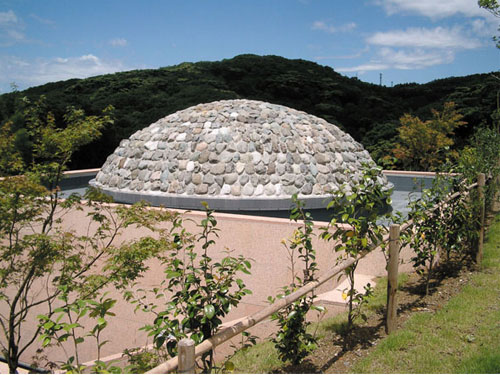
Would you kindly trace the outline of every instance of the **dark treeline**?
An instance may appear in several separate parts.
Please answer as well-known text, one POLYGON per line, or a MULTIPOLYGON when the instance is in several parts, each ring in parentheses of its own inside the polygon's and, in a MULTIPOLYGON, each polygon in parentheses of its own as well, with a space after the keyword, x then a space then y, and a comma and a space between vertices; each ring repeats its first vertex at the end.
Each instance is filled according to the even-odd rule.
POLYGON ((455 136, 455 147, 461 148, 476 128, 491 121, 491 114, 496 108, 498 81, 489 74, 482 74, 442 79, 425 84, 412 83, 387 87, 366 83, 354 78, 348 78, 336 73, 333 69, 303 60, 292 60, 276 56, 239 55, 231 59, 213 62, 183 63, 179 65, 165 68, 124 72, 83 79, 74 79, 52 83, 0 96, 0 123, 11 120, 19 131, 20 143, 22 139, 21 97, 29 97, 32 101, 45 94, 47 107, 55 114, 57 124, 61 124, 67 106, 81 108, 89 115, 97 115, 110 104, 115 107, 115 124, 107 128, 99 140, 87 146, 74 156, 71 165, 73 169, 100 167, 106 158, 116 147, 121 139, 129 137, 132 133, 173 112, 201 103, 224 99, 247 98, 285 105, 323 118, 348 132, 374 155, 380 156, 392 147, 397 139, 399 119, 406 112, 425 120, 431 117, 431 108, 441 109, 445 102, 453 101, 468 125, 461 127, 455 136))

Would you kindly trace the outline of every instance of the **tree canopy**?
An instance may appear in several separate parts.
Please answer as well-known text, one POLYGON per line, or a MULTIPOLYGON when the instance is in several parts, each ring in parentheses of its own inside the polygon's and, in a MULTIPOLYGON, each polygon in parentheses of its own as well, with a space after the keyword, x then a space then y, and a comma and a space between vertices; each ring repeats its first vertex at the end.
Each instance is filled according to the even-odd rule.
POLYGON ((400 118, 401 125, 398 129, 400 141, 393 150, 395 157, 401 160, 405 169, 430 170, 435 170, 449 158, 456 158, 457 154, 449 151, 454 143, 452 136, 457 128, 466 124, 466 122, 462 121, 463 116, 455 110, 455 103, 451 102, 446 102, 442 111, 432 110, 432 119, 424 121, 417 117, 406 114, 400 118))

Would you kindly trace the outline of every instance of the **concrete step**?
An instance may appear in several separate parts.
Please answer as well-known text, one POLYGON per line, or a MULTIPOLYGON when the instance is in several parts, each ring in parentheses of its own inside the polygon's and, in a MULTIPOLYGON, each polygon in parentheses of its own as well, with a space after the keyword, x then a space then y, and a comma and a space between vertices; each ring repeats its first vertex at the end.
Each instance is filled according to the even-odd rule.
MULTIPOLYGON (((349 283, 348 279, 344 279, 336 288, 332 290, 318 295, 315 300, 316 305, 321 303, 341 306, 345 306, 347 302, 347 299, 344 299, 342 295, 343 293, 348 291, 349 287, 349 283)), ((374 287, 376 283, 374 281, 375 277, 370 275, 356 274, 355 277, 355 289, 359 292, 364 292, 364 288, 369 282, 372 287, 374 287)))

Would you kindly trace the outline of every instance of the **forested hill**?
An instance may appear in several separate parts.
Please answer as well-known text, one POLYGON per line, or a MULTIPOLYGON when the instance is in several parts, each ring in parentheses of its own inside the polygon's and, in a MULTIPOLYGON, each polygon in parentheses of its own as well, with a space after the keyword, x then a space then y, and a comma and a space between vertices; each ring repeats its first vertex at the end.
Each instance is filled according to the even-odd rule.
POLYGON ((369 84, 354 78, 348 78, 336 73, 333 69, 303 60, 292 60, 276 56, 239 55, 231 59, 213 62, 183 63, 179 65, 165 68, 124 72, 83 79, 75 79, 47 84, 16 93, 0 95, 0 122, 15 118, 16 104, 23 95, 36 100, 41 94, 46 96, 48 105, 60 122, 66 107, 71 106, 84 109, 87 114, 99 114, 109 103, 115 107, 115 124, 105 131, 103 137, 96 143, 86 147, 74 157, 72 168, 84 168, 99 167, 122 139, 128 137, 134 132, 169 114, 196 104, 224 99, 244 98, 260 100, 287 106, 313 114, 341 127, 373 152, 381 151, 397 133, 398 119, 405 113, 410 113, 424 119, 431 117, 430 108, 440 109, 445 101, 454 101, 469 125, 461 128, 457 136, 457 145, 463 144, 474 128, 485 122, 491 122, 490 116, 496 105, 497 82, 490 74, 483 74, 442 79, 425 84, 407 84, 388 87, 369 84))

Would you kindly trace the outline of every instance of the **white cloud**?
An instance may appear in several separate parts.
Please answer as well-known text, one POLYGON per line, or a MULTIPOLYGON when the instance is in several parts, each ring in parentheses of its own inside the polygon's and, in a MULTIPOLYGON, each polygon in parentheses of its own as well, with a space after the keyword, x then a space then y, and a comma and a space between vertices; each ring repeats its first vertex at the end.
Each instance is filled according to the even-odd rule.
POLYGON ((374 62, 370 62, 368 63, 359 65, 352 67, 335 68, 335 71, 343 73, 356 72, 360 74, 362 74, 368 71, 379 71, 386 70, 390 68, 390 66, 386 64, 374 62))
MULTIPOLYGON (((91 64, 100 65, 101 65, 100 59, 94 55, 90 54, 86 55, 84 55, 76 59, 76 61, 86 62, 90 62, 91 64)), ((68 61, 69 61, 69 59, 65 59, 68 61)))
POLYGON ((37 59, 33 61, 24 60, 14 56, 0 56, 0 86, 7 87, 10 83, 14 82, 22 88, 73 78, 82 78, 121 71, 129 69, 119 61, 105 61, 94 55, 90 54, 77 57, 68 57, 66 58, 58 57, 51 59, 37 59))
POLYGON ((389 48, 384 48, 379 51, 380 58, 387 64, 397 69, 407 70, 410 69, 419 69, 436 65, 451 63, 454 59, 454 53, 450 50, 441 51, 437 50, 428 51, 420 49, 409 50, 397 50, 389 48))
POLYGON ((25 41, 25 36, 23 31, 24 27, 21 21, 12 10, 5 12, 0 12, 0 46, 5 47, 10 46, 19 42, 25 41))
POLYGON ((11 40, 13 42, 19 42, 25 40, 25 36, 23 32, 16 30, 6 30, 6 34, 7 38, 11 40))
POLYGON ((357 66, 336 68, 335 70, 339 72, 357 72, 361 74, 367 71, 381 71, 390 69, 407 70, 420 69, 443 64, 447 64, 453 62, 455 55, 452 50, 436 50, 414 49, 403 49, 381 48, 373 59, 369 63, 363 64, 357 66))
POLYGON ((329 32, 335 32, 335 28, 332 26, 328 26, 325 22, 321 21, 315 21, 312 26, 311 28, 314 30, 319 30, 329 32))
POLYGON ((123 47, 127 46, 128 42, 126 39, 122 38, 116 38, 109 41, 109 44, 114 47, 123 47))
POLYGON ((351 31, 357 27, 356 23, 352 22, 338 26, 329 25, 323 21, 316 21, 312 24, 311 29, 316 30, 324 31, 328 33, 344 32, 348 32, 351 31))
POLYGON ((407 47, 430 48, 444 48, 467 49, 473 49, 482 45, 478 40, 469 38, 462 33, 460 29, 456 27, 452 28, 437 27, 433 29, 421 28, 409 28, 405 30, 395 30, 384 32, 378 32, 367 38, 368 44, 393 47, 407 47))
POLYGON ((486 11, 478 7, 477 0, 371 0, 375 3, 383 7, 389 15, 396 14, 417 15, 430 18, 434 21, 449 17, 454 17, 458 20, 455 26, 438 26, 433 28, 423 27, 410 27, 405 29, 382 31, 375 32, 364 40, 375 52, 369 61, 355 66, 347 66, 335 69, 339 72, 356 72, 360 74, 370 71, 382 71, 390 69, 408 70, 413 69, 423 69, 428 67, 452 63, 455 59, 455 54, 459 51, 476 49, 485 45, 485 38, 494 35, 495 31, 498 26, 498 20, 486 11))
POLYGON ((481 19, 476 19, 472 21, 472 30, 473 30, 475 34, 484 35, 487 33, 489 34, 489 31, 485 21, 481 19))
POLYGON ((414 13, 435 19, 438 18, 444 18, 460 14, 469 17, 486 17, 487 12, 479 7, 476 0, 394 0, 378 0, 377 3, 385 8, 386 12, 391 15, 397 13, 414 13))
POLYGON ((0 12, 0 26, 11 24, 15 24, 19 22, 18 21, 17 17, 13 11, 11 10, 10 10, 6 12, 0 12))
POLYGON ((488 39, 492 36, 496 34, 498 27, 499 26, 497 22, 487 22, 486 20, 477 18, 479 19, 474 19, 469 22, 469 24, 471 28, 473 33, 481 37, 487 37, 488 39))
POLYGON ((37 15, 33 13, 28 16, 40 23, 46 25, 50 26, 54 26, 55 24, 55 22, 49 19, 44 18, 37 15))

